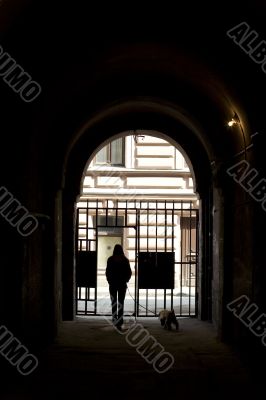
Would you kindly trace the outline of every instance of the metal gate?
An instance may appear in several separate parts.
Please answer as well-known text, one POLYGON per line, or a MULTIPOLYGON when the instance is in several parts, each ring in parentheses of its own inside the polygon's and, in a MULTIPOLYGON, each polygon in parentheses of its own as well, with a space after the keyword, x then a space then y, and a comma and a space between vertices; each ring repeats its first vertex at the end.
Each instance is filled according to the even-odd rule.
MULTIPOLYGON (((129 283, 125 301, 125 315, 150 316, 157 316, 161 308, 174 309, 177 316, 197 316, 198 252, 198 209, 194 208, 192 201, 133 200, 87 200, 82 207, 76 208, 76 295, 75 302, 77 315, 98 315, 104 312, 100 308, 100 299, 108 297, 108 286, 105 276, 106 261, 108 256, 112 254, 113 246, 116 242, 122 244, 126 255, 130 261, 132 272, 132 277, 129 283)), ((111 307, 109 312, 104 311, 105 315, 111 315, 111 307)))

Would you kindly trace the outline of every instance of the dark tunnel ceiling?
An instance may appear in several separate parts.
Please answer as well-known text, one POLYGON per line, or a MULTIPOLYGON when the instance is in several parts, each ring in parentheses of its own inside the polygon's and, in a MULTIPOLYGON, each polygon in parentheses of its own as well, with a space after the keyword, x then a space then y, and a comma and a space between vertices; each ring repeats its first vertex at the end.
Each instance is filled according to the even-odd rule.
POLYGON ((127 89, 136 90, 135 95, 157 94, 174 100, 186 109, 186 103, 194 104, 189 113, 201 117, 204 128, 214 131, 214 126, 205 118, 208 114, 216 117, 211 108, 206 110, 209 100, 220 112, 220 123, 230 107, 230 100, 234 99, 234 108, 239 104, 248 114, 249 123, 255 126, 263 125, 264 101, 258 101, 261 97, 263 74, 258 68, 226 35, 227 30, 241 21, 246 21, 264 37, 266 1, 255 1, 247 5, 225 2, 210 6, 196 3, 173 8, 166 4, 146 10, 144 6, 132 6, 122 9, 118 5, 86 6, 80 2, 55 2, 2 0, 0 4, 0 19, 1 45, 38 79, 45 88, 48 99, 68 83, 69 96, 61 99, 62 104, 58 105, 58 113, 66 113, 68 97, 74 98, 84 90, 94 95, 96 105, 98 85, 106 86, 111 94, 116 91, 122 98, 127 89), (143 93, 138 93, 138 82, 143 84, 143 93), (232 96, 228 99, 227 92, 232 96))

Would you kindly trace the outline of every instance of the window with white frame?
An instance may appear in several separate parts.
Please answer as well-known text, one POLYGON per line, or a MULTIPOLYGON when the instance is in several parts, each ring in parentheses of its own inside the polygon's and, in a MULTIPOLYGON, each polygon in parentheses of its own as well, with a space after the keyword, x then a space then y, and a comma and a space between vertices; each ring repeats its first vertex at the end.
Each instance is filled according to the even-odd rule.
POLYGON ((115 140, 114 140, 104 147, 96 154, 95 163, 96 164, 108 165, 115 166, 125 166, 125 140, 124 138, 120 138, 115 140))

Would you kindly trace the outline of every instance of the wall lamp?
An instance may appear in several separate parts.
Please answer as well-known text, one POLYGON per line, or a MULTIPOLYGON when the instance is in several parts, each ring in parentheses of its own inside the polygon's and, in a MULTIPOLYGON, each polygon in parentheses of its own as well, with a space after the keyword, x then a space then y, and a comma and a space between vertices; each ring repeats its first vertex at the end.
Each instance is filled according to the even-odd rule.
POLYGON ((227 124, 230 128, 231 127, 237 124, 238 126, 239 124, 242 134, 243 138, 244 148, 243 153, 244 151, 245 158, 246 160, 246 148, 247 150, 245 135, 242 125, 238 116, 236 112, 235 111, 234 115, 230 121, 229 120, 227 124))
POLYGON ((241 125, 240 122, 238 115, 235 113, 232 119, 228 122, 228 126, 232 127, 233 125, 237 124, 241 125))

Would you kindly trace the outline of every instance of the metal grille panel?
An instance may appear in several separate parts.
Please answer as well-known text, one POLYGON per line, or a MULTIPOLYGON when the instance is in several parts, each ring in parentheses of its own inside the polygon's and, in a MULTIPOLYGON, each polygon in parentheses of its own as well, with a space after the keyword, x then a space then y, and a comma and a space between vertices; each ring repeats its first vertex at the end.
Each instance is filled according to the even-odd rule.
MULTIPOLYGON (((76 315, 96 315, 100 314, 111 315, 111 309, 107 311, 100 308, 101 300, 109 297, 108 286, 105 277, 105 258, 111 254, 112 246, 115 242, 122 244, 126 255, 130 261, 132 272, 125 301, 125 315, 132 315, 133 311, 138 316, 157 316, 161 308, 174 309, 177 316, 197 316, 198 249, 198 209, 194 208, 192 201, 171 201, 151 200, 147 201, 113 200, 89 200, 84 203, 84 207, 78 207, 76 211, 76 277, 80 276, 80 266, 78 262, 82 252, 96 254, 97 279, 93 287, 84 287, 76 286, 76 315), (141 258, 144 253, 151 260, 163 260, 163 252, 173 265, 173 285, 163 288, 154 283, 156 272, 160 267, 160 274, 164 273, 162 265, 164 261, 153 261, 150 265, 150 271, 156 271, 147 274, 144 289, 138 276, 141 258)), ((88 262, 87 268, 95 268, 94 264, 88 262)), ((171 266, 165 266, 165 273, 171 270, 171 266)), ((161 281, 167 281, 167 277, 162 276, 161 281)))

